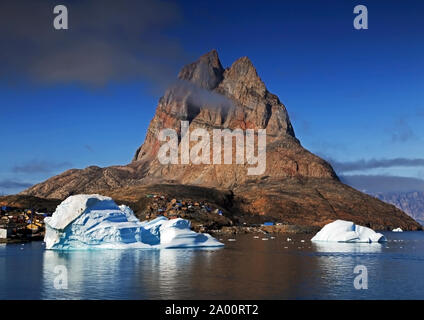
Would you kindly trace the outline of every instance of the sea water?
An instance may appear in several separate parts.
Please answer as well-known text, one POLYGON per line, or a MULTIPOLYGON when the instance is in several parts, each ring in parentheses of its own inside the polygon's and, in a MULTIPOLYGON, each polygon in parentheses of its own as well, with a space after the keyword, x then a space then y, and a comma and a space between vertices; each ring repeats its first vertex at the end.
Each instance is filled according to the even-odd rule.
POLYGON ((287 236, 269 237, 269 241, 262 241, 263 235, 255 239, 253 234, 235 236, 236 242, 223 237, 225 247, 217 249, 103 250, 64 252, 45 250, 42 241, 23 244, 0 244, 0 299, 424 299, 424 232, 383 232, 389 241, 383 244, 327 243, 310 243, 311 235, 290 235, 291 241, 287 241, 287 236), (357 289, 354 284, 356 277, 366 275, 353 272, 356 266, 364 266, 366 270, 367 289, 357 289))

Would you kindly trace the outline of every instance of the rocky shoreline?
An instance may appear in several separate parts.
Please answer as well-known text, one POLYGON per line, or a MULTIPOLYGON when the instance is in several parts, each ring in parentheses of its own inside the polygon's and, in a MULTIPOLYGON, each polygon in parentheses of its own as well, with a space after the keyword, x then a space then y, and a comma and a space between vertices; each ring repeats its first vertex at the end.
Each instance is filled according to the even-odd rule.
POLYGON ((273 226, 239 226, 223 227, 220 229, 204 230, 214 236, 225 235, 248 234, 303 234, 314 234, 321 229, 318 227, 311 226, 291 225, 277 225, 273 226))

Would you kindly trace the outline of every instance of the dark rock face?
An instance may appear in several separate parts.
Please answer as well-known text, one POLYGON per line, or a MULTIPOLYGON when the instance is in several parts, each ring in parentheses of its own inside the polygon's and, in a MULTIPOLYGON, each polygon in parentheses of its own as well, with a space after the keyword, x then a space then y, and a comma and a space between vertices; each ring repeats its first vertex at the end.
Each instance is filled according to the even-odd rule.
POLYGON ((154 184, 194 185, 214 189, 229 190, 235 195, 232 209, 244 215, 262 220, 271 218, 275 220, 295 224, 320 226, 335 219, 348 219, 360 224, 385 228, 395 225, 407 230, 420 228, 419 224, 398 209, 342 184, 332 168, 327 162, 304 149, 296 137, 286 109, 277 96, 269 92, 248 57, 239 58, 228 68, 224 69, 214 49, 182 69, 178 76, 179 80, 167 90, 159 101, 155 115, 150 124, 143 145, 138 148, 132 161, 129 165, 104 168, 90 167, 83 170, 70 170, 33 187, 21 193, 47 198, 63 198, 76 193, 111 192, 118 197, 121 191, 138 186, 154 184), (180 124, 183 120, 189 122, 189 132, 201 127, 211 133, 213 129, 251 129, 255 130, 266 129, 266 169, 263 174, 255 176, 247 175, 248 165, 240 164, 222 165, 218 164, 180 164, 164 165, 159 162, 157 155, 162 143, 157 138, 162 129, 175 129, 181 144, 180 124))

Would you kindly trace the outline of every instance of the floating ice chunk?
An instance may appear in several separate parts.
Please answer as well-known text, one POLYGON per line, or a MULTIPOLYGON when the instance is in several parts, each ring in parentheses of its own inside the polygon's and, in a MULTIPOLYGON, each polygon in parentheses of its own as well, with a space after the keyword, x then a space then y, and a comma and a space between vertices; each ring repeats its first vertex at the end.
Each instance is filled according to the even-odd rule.
POLYGON ((392 230, 394 232, 403 232, 403 230, 399 227, 392 230))
POLYGON ((162 247, 170 248, 179 247, 211 246, 222 245, 216 240, 208 234, 204 234, 193 232, 195 231, 190 230, 190 221, 178 218, 177 219, 167 220, 162 219, 159 230, 160 236, 160 243, 162 247))
POLYGON ((123 205, 118 207, 111 198, 98 195, 76 195, 68 198, 59 205, 51 217, 45 218, 46 231, 45 236, 46 249, 60 249, 64 250, 79 249, 116 248, 120 249, 131 248, 164 248, 187 247, 212 247, 224 245, 208 234, 200 234, 190 230, 190 222, 182 219, 169 220, 162 216, 147 222, 140 222, 129 207, 123 205))
POLYGON ((367 243, 376 242, 381 242, 386 241, 385 237, 381 234, 376 232, 372 229, 354 224, 353 222, 341 220, 337 220, 324 226, 311 240, 312 241, 342 242, 363 242, 367 243))

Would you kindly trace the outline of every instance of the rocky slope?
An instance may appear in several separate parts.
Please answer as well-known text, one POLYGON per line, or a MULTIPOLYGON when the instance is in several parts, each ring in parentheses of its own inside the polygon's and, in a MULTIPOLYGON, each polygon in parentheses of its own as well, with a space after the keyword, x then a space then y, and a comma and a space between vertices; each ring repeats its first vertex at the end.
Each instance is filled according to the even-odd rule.
POLYGON ((255 217, 260 220, 270 219, 292 224, 322 225, 339 217, 380 229, 400 226, 404 229, 418 229, 420 225, 398 209, 342 184, 329 164, 303 148, 296 137, 286 109, 277 96, 269 92, 248 57, 239 58, 229 68, 223 69, 216 51, 210 51, 195 62, 184 67, 178 75, 178 81, 167 90, 157 106, 156 113, 149 126, 144 143, 137 149, 133 161, 129 165, 104 168, 90 167, 83 170, 70 170, 26 190, 21 194, 49 198, 64 198, 75 193, 112 192, 116 198, 132 189, 135 193, 138 187, 161 184, 172 184, 185 188, 190 185, 230 191, 234 198, 228 210, 234 214, 255 217), (157 158, 161 143, 158 139, 159 132, 166 128, 175 129, 178 135, 178 144, 182 143, 181 121, 188 121, 190 133, 199 128, 205 129, 212 135, 213 129, 252 129, 256 132, 260 129, 266 129, 266 169, 261 175, 247 175, 249 164, 235 164, 236 146, 233 146, 233 164, 161 164, 157 158))

